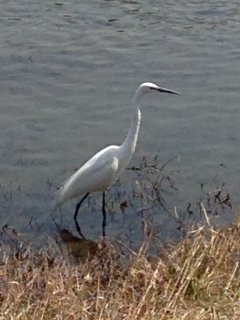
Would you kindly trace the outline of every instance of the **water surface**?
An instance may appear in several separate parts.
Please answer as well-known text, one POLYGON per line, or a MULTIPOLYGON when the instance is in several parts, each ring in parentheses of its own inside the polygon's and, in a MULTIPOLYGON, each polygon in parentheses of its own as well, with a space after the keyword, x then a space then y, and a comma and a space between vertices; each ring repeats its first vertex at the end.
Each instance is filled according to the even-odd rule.
MULTIPOLYGON (((0 58, 0 132, 1 216, 1 225, 8 224, 24 230, 28 228, 30 218, 36 224, 44 223, 50 212, 55 188, 96 151, 109 144, 122 143, 128 127, 130 101, 135 89, 141 82, 151 81, 182 92, 181 96, 152 95, 144 98, 142 102, 143 119, 136 154, 132 163, 138 163, 143 154, 152 157, 157 154, 160 165, 173 158, 178 159, 170 164, 169 171, 173 171, 178 190, 167 199, 166 207, 173 212, 175 205, 183 211, 188 203, 199 198, 200 186, 204 186, 204 193, 225 184, 226 192, 230 192, 234 205, 238 207, 239 175, 239 126, 240 110, 239 106, 240 44, 239 32, 240 26, 238 1, 177 1, 171 0, 160 4, 153 1, 78 1, 58 2, 24 0, 26 1, 1 1, 0 36, 1 47, 0 58)), ((100 217, 100 195, 95 195, 91 201, 95 202, 91 214, 82 215, 81 219, 89 236, 97 236, 100 231, 96 222, 100 217)), ((127 226, 135 225, 135 216, 131 212, 124 223, 121 215, 109 222, 109 233, 114 236, 127 226)), ((168 223, 169 217, 161 211, 157 219, 159 226, 166 225, 162 234, 171 235, 175 232, 168 223)), ((62 211, 61 225, 70 227, 74 201, 62 211)), ((130 186, 135 177, 125 175, 122 180, 122 192, 130 186)), ((54 224, 48 220, 41 231, 55 230, 54 224)), ((140 217, 138 223, 140 228, 142 222, 140 217)))

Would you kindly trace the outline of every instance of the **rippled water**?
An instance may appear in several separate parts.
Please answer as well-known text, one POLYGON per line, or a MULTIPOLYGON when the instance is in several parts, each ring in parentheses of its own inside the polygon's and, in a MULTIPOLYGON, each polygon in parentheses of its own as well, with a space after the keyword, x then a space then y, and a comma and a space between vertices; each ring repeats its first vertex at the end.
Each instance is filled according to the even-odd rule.
MULTIPOLYGON (((54 186, 60 183, 95 152, 107 144, 121 143, 128 128, 129 104, 134 90, 141 82, 152 81, 181 92, 180 97, 154 95, 144 98, 142 104, 143 118, 135 161, 143 155, 158 155, 160 164, 172 158, 179 157, 170 167, 174 171, 178 190, 167 207, 171 210, 177 205, 184 205, 198 196, 201 183, 208 191, 225 183, 234 203, 239 204, 239 124, 240 114, 239 99, 240 15, 238 1, 200 1, 170 0, 160 4, 155 1, 80 1, 56 2, 23 0, 23 1, 1 1, 0 36, 1 49, 0 54, 0 135, 0 163, 1 185, 0 214, 2 226, 6 223, 24 229, 31 218, 39 223, 48 217, 52 203, 54 186)), ((82 215, 83 224, 88 225, 88 233, 98 233, 95 221, 97 215, 82 215)), ((62 224, 66 221, 66 215, 72 217, 73 202, 63 210, 62 224)), ((119 232, 119 223, 109 223, 111 233, 119 232)), ((162 214, 161 223, 167 223, 167 217, 162 214)), ((128 183, 125 176, 121 184, 128 183)), ((98 200, 99 194, 92 198, 98 200)))

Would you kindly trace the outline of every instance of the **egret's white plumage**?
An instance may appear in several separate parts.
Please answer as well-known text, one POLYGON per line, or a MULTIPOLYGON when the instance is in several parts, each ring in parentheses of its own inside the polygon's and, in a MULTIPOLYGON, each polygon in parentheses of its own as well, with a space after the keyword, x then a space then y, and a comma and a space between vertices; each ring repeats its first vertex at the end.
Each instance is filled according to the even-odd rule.
POLYGON ((69 178, 65 182, 59 191, 59 203, 62 204, 67 201, 80 195, 88 192, 103 191, 114 182, 114 179, 119 169, 119 159, 117 155, 118 150, 119 146, 110 146, 101 150, 97 153, 91 158, 77 171, 69 178))
POLYGON ((58 206, 73 198, 75 198, 83 194, 98 191, 104 191, 117 180, 122 172, 126 167, 131 159, 136 147, 141 119, 141 113, 139 107, 139 101, 143 95, 149 92, 156 91, 174 94, 179 94, 178 92, 160 87, 153 83, 145 82, 138 87, 132 100, 131 113, 131 123, 126 137, 123 143, 119 146, 115 145, 109 146, 101 150, 91 158, 63 184, 59 191, 59 196, 57 202, 58 206))

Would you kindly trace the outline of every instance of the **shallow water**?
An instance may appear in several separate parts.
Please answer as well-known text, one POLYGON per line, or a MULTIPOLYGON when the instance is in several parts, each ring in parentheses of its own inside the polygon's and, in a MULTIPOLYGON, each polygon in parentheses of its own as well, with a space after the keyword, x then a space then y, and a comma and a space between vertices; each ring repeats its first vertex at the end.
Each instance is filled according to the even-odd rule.
MULTIPOLYGON (((199 199, 200 185, 203 184, 206 192, 225 183, 226 192, 230 193, 236 208, 239 203, 238 195, 239 185, 239 126, 240 110, 239 106, 240 44, 239 32, 240 26, 238 1, 178 1, 170 0, 161 5, 152 1, 80 1, 56 2, 6 1, 1 2, 0 35, 1 46, 0 73, 0 137, 1 211, 0 216, 2 225, 7 224, 25 230, 30 220, 40 224, 48 219, 55 188, 90 156, 105 145, 121 143, 128 129, 129 105, 134 90, 141 82, 152 81, 181 92, 181 96, 150 95, 142 100, 143 119, 136 154, 132 163, 138 163, 142 155, 158 155, 160 165, 172 158, 178 159, 171 163, 169 170, 173 170, 178 190, 167 199, 166 207, 173 212, 174 206, 185 208, 187 203, 199 199)), ((96 204, 96 214, 80 216, 89 235, 96 236, 100 229, 96 224, 96 217, 100 215, 100 207, 96 204)), ((75 202, 63 209, 61 224, 70 223, 75 202)), ((166 224, 165 233, 173 235, 172 227, 168 223, 168 216, 163 213, 158 218, 159 226, 166 224)), ((108 226, 111 236, 121 231, 123 217, 108 226)), ((41 231, 55 230, 54 224, 48 220, 41 231)), ((129 188, 129 176, 125 175, 122 180, 122 190, 129 188)), ((130 214, 126 226, 134 224, 134 216, 130 214)), ((100 195, 94 195, 92 201, 100 201, 100 195)), ((226 221, 228 217, 218 217, 226 221)))

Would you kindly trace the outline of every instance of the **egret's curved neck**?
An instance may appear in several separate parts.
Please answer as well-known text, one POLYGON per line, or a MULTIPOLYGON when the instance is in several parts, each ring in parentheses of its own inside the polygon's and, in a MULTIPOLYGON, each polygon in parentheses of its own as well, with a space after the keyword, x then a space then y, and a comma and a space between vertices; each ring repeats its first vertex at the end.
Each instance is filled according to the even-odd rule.
POLYGON ((131 113, 132 111, 131 117, 131 121, 129 129, 126 137, 124 141, 121 146, 121 150, 124 156, 124 157, 129 158, 128 161, 132 158, 131 157, 135 150, 138 137, 139 130, 141 121, 141 113, 139 107, 139 100, 140 96, 139 91, 137 91, 134 96, 132 100, 131 113))

